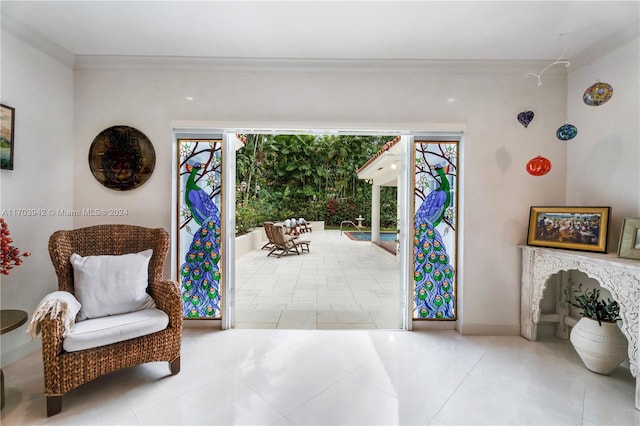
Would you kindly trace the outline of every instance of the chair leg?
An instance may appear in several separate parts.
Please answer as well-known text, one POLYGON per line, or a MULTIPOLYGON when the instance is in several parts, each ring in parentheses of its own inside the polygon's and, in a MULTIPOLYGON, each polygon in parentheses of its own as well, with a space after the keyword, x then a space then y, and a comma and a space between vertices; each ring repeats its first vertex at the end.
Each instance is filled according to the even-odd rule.
POLYGON ((175 375, 179 373, 180 371, 180 357, 178 356, 177 358, 169 362, 169 364, 171 375, 175 375))
POLYGON ((52 396, 46 396, 47 417, 49 417, 57 414, 61 412, 62 406, 62 395, 56 395, 52 396))

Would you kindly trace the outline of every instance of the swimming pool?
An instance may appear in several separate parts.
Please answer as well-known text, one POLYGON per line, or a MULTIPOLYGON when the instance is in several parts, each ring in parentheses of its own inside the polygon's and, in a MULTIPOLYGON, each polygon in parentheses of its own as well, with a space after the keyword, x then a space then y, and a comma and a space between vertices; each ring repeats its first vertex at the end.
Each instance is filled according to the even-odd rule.
MULTIPOLYGON (((367 231, 361 232, 357 231, 346 231, 343 233, 353 240, 366 241, 371 241, 371 232, 367 231)), ((380 242, 387 241, 395 241, 397 233, 393 232, 380 232, 380 242)))

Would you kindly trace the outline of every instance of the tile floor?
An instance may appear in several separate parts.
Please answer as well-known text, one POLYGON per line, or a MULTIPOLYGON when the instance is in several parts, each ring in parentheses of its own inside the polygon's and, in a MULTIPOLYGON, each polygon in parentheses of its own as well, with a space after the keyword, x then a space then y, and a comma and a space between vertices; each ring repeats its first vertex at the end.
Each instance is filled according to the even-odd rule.
POLYGON ((400 329, 399 296, 399 266, 394 255, 368 242, 353 241, 336 229, 302 234, 301 238, 311 240, 310 253, 296 254, 280 257, 268 256, 268 250, 256 250, 236 259, 236 328, 335 329, 340 328, 357 329, 400 329))
POLYGON ((429 332, 390 330, 398 327, 397 265, 394 257, 378 248, 339 236, 339 231, 310 234, 312 253, 280 258, 266 257, 266 251, 253 252, 237 260, 238 329, 228 330, 184 329, 181 374, 169 376, 167 363, 150 363, 104 376, 64 396, 62 413, 50 418, 45 418, 42 361, 39 351, 5 368, 6 402, 0 418, 2 425, 58 424, 63 425, 242 424, 263 425, 640 425, 640 411, 634 410, 634 380, 628 369, 620 367, 610 376, 600 376, 585 369, 569 343, 548 336, 535 343, 519 337, 460 336, 456 331, 429 332), (336 330, 340 328, 366 328, 370 330, 336 330))
POLYGON ((549 337, 533 343, 519 337, 462 336, 454 331, 344 330, 261 330, 238 329, 223 331, 184 329, 181 373, 169 377, 167 363, 150 363, 104 376, 64 395, 62 412, 50 418, 45 417, 41 353, 35 353, 5 368, 6 404, 1 413, 1 425, 30 425, 47 424, 70 425, 150 425, 159 424, 182 425, 213 424, 288 425, 640 425, 640 412, 634 409, 634 380, 628 370, 620 367, 610 376, 597 375, 586 370, 568 342, 549 337))

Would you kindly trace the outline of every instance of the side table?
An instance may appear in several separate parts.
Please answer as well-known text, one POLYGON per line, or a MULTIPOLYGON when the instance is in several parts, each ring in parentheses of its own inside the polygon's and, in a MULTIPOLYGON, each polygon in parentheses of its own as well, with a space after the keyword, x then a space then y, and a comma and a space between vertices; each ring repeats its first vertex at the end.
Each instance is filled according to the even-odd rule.
POLYGON ((640 291, 640 262, 630 259, 618 258, 616 254, 594 253, 536 247, 520 246, 522 250, 521 305, 521 335, 531 341, 537 340, 537 328, 540 321, 557 323, 557 338, 569 339, 569 327, 576 323, 568 316, 569 306, 562 296, 562 283, 554 296, 556 300, 556 313, 542 315, 540 305, 550 276, 561 271, 577 270, 598 281, 601 287, 609 290, 613 299, 619 303, 620 309, 619 314, 622 320, 621 330, 629 343, 628 348, 629 370, 636 379, 635 396, 635 408, 640 411, 640 337, 639 328, 640 306, 638 302, 640 291))
MULTIPOLYGON (((26 311, 9 309, 8 310, 2 309, 0 312, 0 334, 4 334, 17 328, 27 322, 28 316, 26 311)), ((5 400, 4 389, 4 374, 0 368, 0 393, 1 391, 0 400, 0 410, 4 407, 5 400)))

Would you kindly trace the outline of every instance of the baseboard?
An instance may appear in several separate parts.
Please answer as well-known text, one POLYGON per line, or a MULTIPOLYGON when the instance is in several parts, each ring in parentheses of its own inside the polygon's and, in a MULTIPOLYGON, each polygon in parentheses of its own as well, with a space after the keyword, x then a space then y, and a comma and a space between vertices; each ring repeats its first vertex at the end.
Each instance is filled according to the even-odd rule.
POLYGON ((520 325, 483 324, 475 324, 461 323, 459 330, 461 335, 479 335, 502 336, 520 336, 520 325))
POLYGON ((456 330, 456 321, 412 321, 412 330, 418 331, 433 330, 437 331, 438 330, 456 330))
POLYGON ((214 319, 183 319, 183 328, 198 329, 222 329, 222 321, 214 319))
POLYGON ((2 353, 0 363, 2 368, 21 360, 22 359, 33 353, 41 350, 41 341, 39 337, 25 344, 19 346, 5 353, 2 353))

